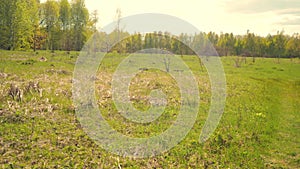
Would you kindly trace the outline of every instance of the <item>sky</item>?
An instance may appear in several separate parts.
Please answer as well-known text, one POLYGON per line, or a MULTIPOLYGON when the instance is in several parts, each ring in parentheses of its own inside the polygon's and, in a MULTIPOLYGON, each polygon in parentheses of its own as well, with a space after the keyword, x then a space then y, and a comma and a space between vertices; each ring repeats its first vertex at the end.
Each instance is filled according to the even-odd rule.
POLYGON ((217 32, 215 33, 225 32, 237 34, 245 34, 249 30, 257 35, 266 36, 268 33, 275 34, 279 31, 284 30, 286 34, 300 33, 300 0, 104 0, 85 0, 87 8, 91 11, 96 10, 98 11, 99 19, 98 27, 102 28, 114 21, 116 14, 116 9, 120 8, 122 12, 122 17, 138 14, 149 13, 158 13, 171 15, 177 17, 186 21, 198 28, 201 31, 207 32, 212 31, 217 32))

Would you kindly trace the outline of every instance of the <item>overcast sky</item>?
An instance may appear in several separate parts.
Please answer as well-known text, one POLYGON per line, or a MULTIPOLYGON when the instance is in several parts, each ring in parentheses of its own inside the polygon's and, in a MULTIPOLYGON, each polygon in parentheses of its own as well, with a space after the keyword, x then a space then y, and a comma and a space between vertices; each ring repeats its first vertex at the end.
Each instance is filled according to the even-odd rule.
POLYGON ((218 33, 223 32, 232 32, 235 34, 245 34, 248 29, 252 32, 261 35, 274 34, 278 31, 284 30, 285 33, 292 34, 297 32, 300 33, 300 0, 86 0, 86 6, 90 11, 97 10, 99 15, 99 27, 103 27, 110 23, 114 20, 116 9, 120 7, 123 17, 135 14, 148 13, 159 13, 166 14, 178 17, 194 25, 201 31, 213 31, 218 33))

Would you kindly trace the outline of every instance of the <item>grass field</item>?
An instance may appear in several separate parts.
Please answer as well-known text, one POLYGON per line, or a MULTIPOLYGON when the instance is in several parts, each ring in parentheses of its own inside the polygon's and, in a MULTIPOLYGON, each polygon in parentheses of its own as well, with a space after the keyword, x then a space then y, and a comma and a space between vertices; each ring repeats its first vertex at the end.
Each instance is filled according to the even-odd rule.
MULTIPOLYGON (((144 159, 135 159, 117 156, 105 151, 84 133, 75 115, 75 109, 72 103, 72 84, 73 68, 79 53, 75 52, 68 53, 59 51, 52 53, 47 51, 31 52, 20 52, 0 51, 0 168, 144 168, 300 168, 300 59, 281 59, 279 63, 276 59, 258 58, 254 64, 250 58, 237 69, 234 65, 235 57, 223 57, 222 61, 226 72, 227 88, 227 95, 225 111, 217 128, 207 142, 200 144, 198 140, 207 115, 210 103, 210 85, 206 70, 201 66, 196 56, 183 56, 182 58, 193 72, 199 85, 200 97, 200 106, 198 116, 193 128, 181 143, 169 151, 155 157, 144 159), (9 95, 12 83, 23 91, 23 98, 19 100, 9 95)), ((147 97, 152 89, 162 89, 167 95, 168 104, 163 115, 151 124, 139 124, 128 121, 120 115, 113 104, 110 89, 110 80, 117 66, 126 56, 110 54, 104 58, 99 69, 96 82, 96 94, 98 98, 99 107, 106 120, 119 132, 132 137, 149 137, 160 133, 168 128, 176 118, 180 96, 174 80, 165 72, 154 70, 143 71, 132 80, 130 88, 130 97, 136 108, 142 110, 146 110, 150 107, 147 97)))

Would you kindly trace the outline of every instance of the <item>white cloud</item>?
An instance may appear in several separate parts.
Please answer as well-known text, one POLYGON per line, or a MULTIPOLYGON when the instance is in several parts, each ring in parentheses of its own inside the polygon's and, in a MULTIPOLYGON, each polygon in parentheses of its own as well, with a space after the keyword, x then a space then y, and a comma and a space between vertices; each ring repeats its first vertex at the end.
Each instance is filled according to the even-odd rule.
POLYGON ((258 13, 271 11, 275 11, 285 9, 296 8, 300 8, 300 5, 299 0, 224 0, 224 2, 223 4, 227 11, 233 12, 252 13, 258 13))
POLYGON ((269 27, 275 27, 285 29, 287 33, 293 33, 293 31, 299 31, 300 25, 300 4, 299 0, 244 0, 240 1, 232 0, 226 0, 222 5, 227 12, 230 12, 238 14, 246 14, 251 15, 249 14, 257 15, 257 16, 261 14, 268 13, 273 13, 273 14, 272 18, 266 17, 265 18, 274 22, 270 23, 269 27), (298 27, 298 30, 294 29, 298 27))

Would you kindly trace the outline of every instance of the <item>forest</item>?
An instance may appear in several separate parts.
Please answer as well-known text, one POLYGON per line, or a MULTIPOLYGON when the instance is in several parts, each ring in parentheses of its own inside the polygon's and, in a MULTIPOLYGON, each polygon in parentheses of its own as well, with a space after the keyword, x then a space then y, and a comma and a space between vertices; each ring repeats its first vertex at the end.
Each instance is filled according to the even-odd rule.
POLYGON ((0 28, 0 49, 9 50, 47 50, 80 51, 91 36, 96 35, 99 37, 98 49, 103 52, 115 51, 119 53, 130 53, 147 48, 155 48, 166 49, 176 54, 186 55, 190 55, 195 53, 187 47, 190 46, 194 49, 203 49, 208 41, 214 46, 220 56, 239 56, 289 58, 300 57, 300 35, 297 33, 290 35, 285 34, 284 30, 278 31, 276 35, 259 36, 249 30, 245 30, 245 35, 235 35, 232 33, 227 33, 203 32, 192 34, 183 33, 178 36, 172 35, 168 32, 157 32, 145 34, 136 33, 132 35, 124 30, 117 27, 114 31, 108 34, 100 31, 97 27, 98 19, 98 11, 90 11, 86 8, 84 0, 62 0, 58 1, 54 0, 48 0, 42 4, 39 0, 3 0, 0 4, 0 28), (122 39, 122 43, 114 44, 122 39))

